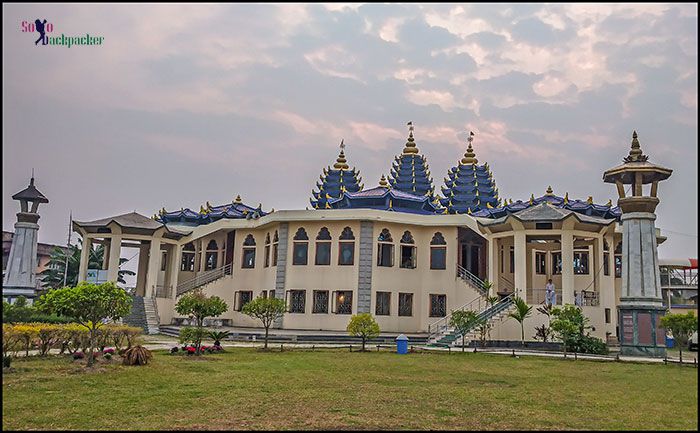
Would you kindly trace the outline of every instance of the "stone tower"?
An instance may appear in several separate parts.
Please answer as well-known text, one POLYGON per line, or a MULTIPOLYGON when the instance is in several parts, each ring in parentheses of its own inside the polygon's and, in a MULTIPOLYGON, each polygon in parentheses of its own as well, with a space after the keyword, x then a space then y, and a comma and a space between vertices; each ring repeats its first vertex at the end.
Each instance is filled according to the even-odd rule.
POLYGON ((34 177, 32 176, 29 186, 11 197, 15 200, 20 201, 21 210, 17 215, 17 221, 7 264, 5 277, 2 290, 3 298, 13 299, 21 295, 25 297, 31 302, 36 296, 37 286, 36 270, 37 266, 38 221, 40 217, 38 213, 39 203, 48 203, 49 201, 43 194, 38 191, 34 185, 34 177))
POLYGON ((621 220, 623 228, 622 277, 622 288, 618 313, 620 347, 622 355, 628 355, 662 357, 665 353, 665 332, 660 326, 660 318, 665 314, 660 287, 655 220, 655 210, 659 202, 657 195, 659 182, 671 176, 672 170, 654 164, 648 161, 648 157, 643 154, 635 131, 633 135, 631 151, 622 164, 606 171, 603 176, 604 182, 616 184, 619 196, 618 205, 622 212, 621 220), (643 185, 651 184, 648 195, 643 192, 643 185), (626 196, 625 185, 630 185, 631 196, 626 196))

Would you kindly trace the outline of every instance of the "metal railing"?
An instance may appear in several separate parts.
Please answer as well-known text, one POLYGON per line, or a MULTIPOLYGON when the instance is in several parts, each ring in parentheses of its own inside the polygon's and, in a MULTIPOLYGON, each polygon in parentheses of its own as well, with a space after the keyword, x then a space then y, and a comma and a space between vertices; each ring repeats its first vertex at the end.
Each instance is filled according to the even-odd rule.
POLYGON ((493 304, 489 304, 481 298, 475 299, 469 303, 455 310, 449 315, 429 325, 428 329, 429 335, 429 340, 431 340, 440 334, 446 334, 449 330, 449 321, 453 312, 456 311, 465 311, 470 310, 478 313, 478 320, 480 321, 493 319, 493 317, 506 310, 513 304, 514 294, 511 293, 493 304), (482 310, 482 304, 484 307, 482 310))
POLYGON ((502 275, 499 275, 499 285, 498 292, 507 293, 514 292, 514 283, 502 275))
POLYGON ((454 310, 449 314, 442 318, 428 325, 428 331, 431 337, 434 335, 447 331, 449 327, 449 321, 453 312, 456 311, 480 311, 482 304, 486 305, 486 301, 482 297, 478 297, 466 304, 454 310))
POLYGON ((180 284, 178 284, 176 294, 179 296, 189 291, 214 281, 227 275, 231 275, 232 268, 232 264, 227 264, 227 265, 211 270, 199 274, 195 277, 180 284))
POLYGON ((473 286, 484 296, 488 295, 488 290, 485 286, 485 283, 475 275, 470 272, 459 264, 456 264, 456 275, 464 281, 473 286))
POLYGON ((664 305, 671 308, 698 308, 698 288, 687 288, 687 286, 674 286, 674 288, 662 288, 662 297, 664 305))
MULTIPOLYGON (((536 288, 528 288, 526 291, 526 299, 527 303, 531 305, 544 304, 546 300, 546 289, 536 288)), ((556 298, 553 305, 562 305, 562 289, 556 289, 555 287, 554 293, 556 294, 556 298)))

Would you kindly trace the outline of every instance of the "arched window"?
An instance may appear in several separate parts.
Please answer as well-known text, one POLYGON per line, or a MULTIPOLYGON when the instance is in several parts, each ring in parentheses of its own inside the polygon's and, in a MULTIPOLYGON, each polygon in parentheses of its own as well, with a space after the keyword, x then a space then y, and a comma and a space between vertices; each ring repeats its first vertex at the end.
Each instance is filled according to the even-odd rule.
POLYGON ((243 243, 243 253, 242 268, 255 268, 255 263, 256 243, 254 238, 252 234, 248 234, 245 239, 243 243))
POLYGON ((331 241, 332 239, 328 229, 326 227, 322 227, 319 231, 316 238, 315 251, 315 265, 330 265, 331 259, 331 241))
POLYGON ((441 232, 436 232, 432 238, 430 244, 430 269, 438 270, 442 270, 446 269, 446 242, 441 232))
POLYGON ((266 235, 265 239, 264 256, 264 267, 269 267, 270 261, 270 235, 269 231, 266 235))
POLYGON ((393 241, 392 237, 388 229, 383 229, 378 237, 378 253, 377 260, 378 258, 377 266, 388 267, 393 267, 394 258, 393 247, 394 249, 393 241))
POLYGON ((416 266, 416 248, 414 245, 414 239, 410 231, 405 231, 401 238, 400 243, 400 250, 401 255, 400 268, 410 269, 414 269, 416 266))
POLYGON ((339 238, 339 249, 338 264, 341 265, 352 266, 354 263, 354 258, 355 238, 352 229, 349 227, 345 227, 342 232, 339 238))
POLYGON ((205 253, 205 270, 212 270, 216 268, 218 263, 218 253, 219 255, 218 246, 216 241, 212 239, 207 245, 205 253))
POLYGON ((297 231, 294 237, 293 248, 293 258, 292 265, 307 265, 308 261, 308 236, 304 228, 302 227, 297 230, 297 231))
POLYGON ((277 266, 278 246, 279 239, 277 230, 275 230, 272 241, 272 266, 277 266))
POLYGON ((195 256, 195 248, 192 242, 188 242, 183 248, 180 271, 190 272, 194 272, 195 256))

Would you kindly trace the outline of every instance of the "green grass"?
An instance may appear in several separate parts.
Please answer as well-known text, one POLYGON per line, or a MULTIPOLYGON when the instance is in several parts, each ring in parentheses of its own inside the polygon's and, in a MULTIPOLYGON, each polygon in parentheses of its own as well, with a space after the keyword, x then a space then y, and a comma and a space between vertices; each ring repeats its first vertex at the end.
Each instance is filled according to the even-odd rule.
POLYGON ((261 352, 255 349, 229 349, 225 354, 199 357, 172 356, 159 351, 147 367, 126 367, 116 364, 100 366, 101 371, 88 371, 64 357, 13 359, 13 371, 3 374, 3 429, 501 429, 698 429, 697 370, 691 367, 549 359, 534 357, 513 358, 494 354, 413 354, 402 356, 387 352, 351 353, 345 351, 301 352, 261 352))

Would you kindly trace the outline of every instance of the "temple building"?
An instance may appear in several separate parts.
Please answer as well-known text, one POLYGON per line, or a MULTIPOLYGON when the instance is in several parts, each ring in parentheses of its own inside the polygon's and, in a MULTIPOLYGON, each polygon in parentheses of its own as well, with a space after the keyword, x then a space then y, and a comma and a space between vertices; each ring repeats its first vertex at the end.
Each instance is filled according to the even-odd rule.
MULTIPOLYGON (((225 326, 260 327, 260 322, 242 313, 242 307, 257 296, 284 298, 288 311, 276 327, 294 330, 345 331, 352 314, 371 312, 384 332, 421 335, 433 343, 451 344, 458 336, 448 323, 453 310, 475 310, 492 323, 491 339, 520 341, 520 324, 506 318, 517 296, 536 307, 547 301, 556 305, 577 304, 593 324, 592 335, 616 342, 618 317, 616 311, 622 291, 622 212, 608 200, 598 204, 591 198, 570 198, 567 192, 557 194, 551 186, 523 200, 502 200, 487 164, 478 165, 470 134, 466 155, 448 173, 441 197, 435 196, 425 157, 418 154, 411 125, 403 154, 395 160, 388 180, 383 174, 377 186, 364 190, 358 170, 349 168, 343 147, 334 165, 326 168, 311 195, 312 209, 264 211, 260 204, 253 208, 239 197, 221 206, 201 205, 199 212, 185 208, 175 211, 160 210, 152 219, 133 213, 89 222, 74 221, 74 229, 83 236, 83 244, 106 243, 111 251, 103 266, 116 280, 120 244, 140 247, 136 294, 145 301, 154 326, 181 325, 189 321, 174 310, 178 297, 195 289, 224 298, 230 309, 216 320, 225 326), (554 296, 547 294, 544 287, 550 278, 555 285, 554 296), (491 297, 498 297, 496 304, 486 302, 491 297)), ((537 312, 525 321, 525 334, 529 340, 535 328, 549 320, 537 312)), ((88 260, 81 262, 80 277, 85 278, 88 260)), ((666 240, 656 228, 657 243, 666 240)))

